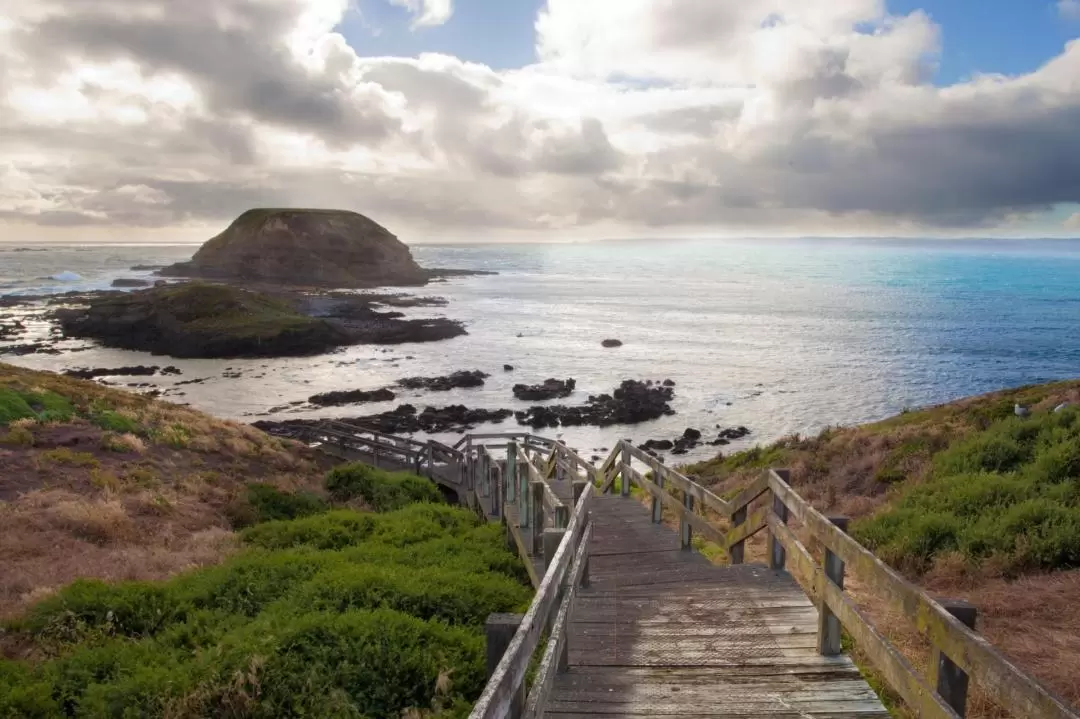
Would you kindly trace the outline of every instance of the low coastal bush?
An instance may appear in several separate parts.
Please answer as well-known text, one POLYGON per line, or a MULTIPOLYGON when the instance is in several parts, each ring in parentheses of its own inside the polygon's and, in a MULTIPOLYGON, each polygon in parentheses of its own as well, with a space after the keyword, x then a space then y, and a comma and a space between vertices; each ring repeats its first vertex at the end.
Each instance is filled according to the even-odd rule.
POLYGON ((316 494, 308 491, 285 492, 267 484, 259 483, 248 484, 247 499, 255 514, 255 522, 295 519, 321 513, 329 509, 328 503, 316 494))
POLYGON ((0 387, 0 427, 22 419, 35 419, 42 422, 71 420, 75 413, 72 403, 64 397, 51 391, 41 390, 29 390, 12 387, 0 387))
POLYGON ((48 658, 36 663, 0 661, 0 716, 232 716, 255 717, 298 716, 390 717, 411 710, 429 716, 463 716, 482 688, 485 669, 483 623, 489 613, 523 611, 531 596, 519 560, 505 548, 499 527, 480 522, 470 511, 443 505, 420 504, 382 515, 340 511, 255 525, 242 534, 249 548, 220 565, 189 572, 166 582, 104 582, 81 579, 40 603, 8 628, 48 658))
POLYGON ((440 502, 442 498, 437 488, 430 480, 405 472, 387 472, 362 463, 353 463, 336 467, 327 474, 326 488, 336 501, 346 501, 360 499, 377 511, 390 511, 417 502, 440 502))
POLYGON ((956 443, 934 456, 931 474, 927 481, 904 489, 898 500, 888 509, 853 526, 854 535, 891 563, 916 572, 927 569, 936 557, 948 552, 958 552, 974 563, 994 557, 1008 572, 1024 569, 1052 569, 1080 566, 1080 409, 1068 408, 1057 412, 1042 412, 1023 418, 1010 416, 993 422, 985 430, 956 443))

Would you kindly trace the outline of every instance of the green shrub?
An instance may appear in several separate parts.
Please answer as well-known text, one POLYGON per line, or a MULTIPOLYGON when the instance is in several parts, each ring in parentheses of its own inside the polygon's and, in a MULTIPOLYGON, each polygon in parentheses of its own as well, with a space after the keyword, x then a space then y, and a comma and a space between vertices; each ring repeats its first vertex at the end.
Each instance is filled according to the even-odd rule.
POLYGON ((34 411, 37 418, 43 422, 53 421, 60 422, 70 421, 75 415, 75 409, 71 401, 60 395, 50 391, 33 391, 23 393, 23 397, 27 403, 34 411))
POLYGON ((488 614, 497 612, 524 611, 527 607, 531 593, 525 586, 499 574, 469 573, 458 570, 431 568, 419 573, 413 568, 382 565, 361 564, 333 568, 316 576, 286 603, 298 610, 345 612, 352 609, 389 608, 423 619, 437 619, 449 624, 482 626, 488 614))
POLYGON ((293 519, 321 513, 329 510, 327 502, 317 495, 309 491, 284 492, 271 485, 260 483, 248 484, 247 500, 254 512, 256 522, 293 519))
POLYGON ((375 530, 376 518, 371 515, 348 510, 340 510, 289 521, 273 521, 260 524, 244 530, 240 536, 246 544, 267 549, 281 549, 306 546, 317 549, 338 549, 363 542, 375 530))
POLYGON ((1024 419, 1008 416, 993 423, 980 432, 935 455, 930 481, 906 488, 895 505, 876 516, 854 524, 854 535, 893 564, 918 571, 928 568, 937 554, 957 549, 973 562, 998 557, 1007 569, 1054 569, 1080 566, 1080 412, 1071 408, 1055 413, 1039 413, 1024 419))
POLYGON ((74 416, 74 408, 70 401, 55 393, 47 391, 36 392, 19 390, 11 387, 0 387, 0 425, 7 425, 18 419, 33 418, 43 421, 68 421, 74 416))
POLYGON ((357 498, 362 499, 376 511, 392 511, 412 503, 441 501, 442 497, 434 483, 428 479, 404 472, 390 473, 359 462, 336 467, 327 474, 325 486, 336 501, 346 501, 357 498))
POLYGON ((242 536, 254 547, 217 566, 194 570, 166 582, 105 582, 81 579, 40 603, 9 627, 47 657, 33 664, 0 661, 0 717, 108 716, 123 717, 198 716, 270 717, 287 716, 398 717, 409 709, 462 718, 483 687, 485 664, 483 622, 491 612, 523 611, 531 595, 520 560, 506 549, 499 526, 480 523, 470 511, 445 505, 416 504, 383 515, 340 510, 293 520, 275 520, 247 529, 242 536))
MULTIPOLYGON (((384 610, 352 611, 341 614, 317 613, 298 615, 276 615, 251 626, 226 653, 235 671, 248 667, 253 656, 263 658, 258 671, 260 691, 252 716, 324 716, 383 717, 400 716, 405 708, 429 708, 436 704, 436 688, 440 675, 449 671, 452 686, 449 698, 476 699, 485 681, 484 640, 481 633, 414 618, 399 612, 384 610)), ((215 716, 221 707, 210 706, 215 716)))
POLYGON ((183 606, 165 584, 142 582, 128 582, 113 584, 91 579, 80 579, 34 606, 20 624, 37 638, 51 642, 72 643, 84 640, 89 632, 130 637, 150 636, 162 626, 183 617, 183 606))
POLYGON ((101 407, 93 407, 87 417, 90 422, 103 430, 120 434, 145 434, 145 429, 133 418, 113 410, 101 407))

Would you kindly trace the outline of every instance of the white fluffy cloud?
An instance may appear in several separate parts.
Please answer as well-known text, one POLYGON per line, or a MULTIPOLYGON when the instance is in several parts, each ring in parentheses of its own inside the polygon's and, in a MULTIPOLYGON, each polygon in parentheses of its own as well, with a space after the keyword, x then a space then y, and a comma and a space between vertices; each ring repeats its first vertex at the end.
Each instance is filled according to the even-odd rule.
POLYGON ((1058 0, 1057 6, 1060 14, 1063 17, 1070 20, 1080 20, 1080 0, 1058 0))
MULTIPOLYGON (((1015 77, 985 76, 945 88, 931 84, 940 31, 923 12, 894 16, 879 0, 550 0, 537 17, 538 64, 505 72, 441 55, 404 58, 362 57, 336 30, 349 0, 38 0, 34 3, 0 1, 0 92, 0 220, 24 228, 176 227, 221 224, 249 206, 263 204, 337 206, 366 212, 408 238, 559 231, 581 235, 694 232, 737 233, 970 232, 1010 225, 1080 197, 1080 41, 1033 73, 1015 77)), ((449 1, 392 0, 414 12, 417 25, 444 23, 453 10, 449 1)))
POLYGON ((415 18, 413 23, 413 27, 430 27, 444 24, 449 21, 453 14, 452 0, 389 0, 392 4, 402 7, 409 11, 415 18))

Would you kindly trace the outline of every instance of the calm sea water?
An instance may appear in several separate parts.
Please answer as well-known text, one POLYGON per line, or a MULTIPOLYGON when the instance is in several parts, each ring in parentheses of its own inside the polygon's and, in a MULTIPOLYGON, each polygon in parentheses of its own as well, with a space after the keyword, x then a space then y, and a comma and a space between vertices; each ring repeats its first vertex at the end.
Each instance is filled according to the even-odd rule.
MULTIPOLYGON (((168 361, 184 370, 184 379, 210 377, 207 383, 183 388, 187 396, 174 398, 221 416, 248 419, 320 391, 380 387, 404 376, 440 374, 459 369, 481 369, 493 375, 484 388, 443 393, 404 393, 402 402, 519 408, 510 391, 513 383, 574 376, 578 381, 578 397, 611 390, 623 378, 673 379, 677 382, 676 416, 634 427, 566 429, 566 439, 586 449, 609 446, 616 438, 672 437, 688 427, 747 425, 755 433, 744 444, 886 417, 903 409, 1009 386, 1080 376, 1080 241, 776 241, 652 241, 519 245, 415 246, 414 255, 424 265, 495 270, 499 275, 455 279, 420 291, 450 300, 447 308, 410 310, 415 317, 440 313, 466 321, 470 335, 444 342, 386 348, 362 346, 319 357, 270 360, 168 361), (624 347, 604 350, 599 342, 608 337, 622 339, 624 347), (221 377, 226 367, 244 371, 240 379, 221 377), (504 374, 504 362, 518 369, 504 374)), ((115 278, 149 275, 128 270, 132 265, 166 263, 190 257, 195 246, 53 247, 44 252, 19 252, 0 244, 0 293, 52 292, 107 286, 115 278), (78 274, 80 280, 47 279, 64 271, 78 274)), ((42 369, 164 362, 140 353, 99 348, 60 357, 36 355, 2 359, 42 369)), ((278 417, 359 414, 393 408, 394 403, 278 417)))

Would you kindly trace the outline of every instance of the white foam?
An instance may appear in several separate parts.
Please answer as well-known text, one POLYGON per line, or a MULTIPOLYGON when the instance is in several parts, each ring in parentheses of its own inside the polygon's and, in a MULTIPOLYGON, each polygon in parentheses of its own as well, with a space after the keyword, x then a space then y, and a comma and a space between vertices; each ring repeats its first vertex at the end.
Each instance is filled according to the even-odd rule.
POLYGON ((68 271, 64 271, 49 277, 51 279, 64 282, 75 282, 83 280, 82 276, 74 272, 68 271))

